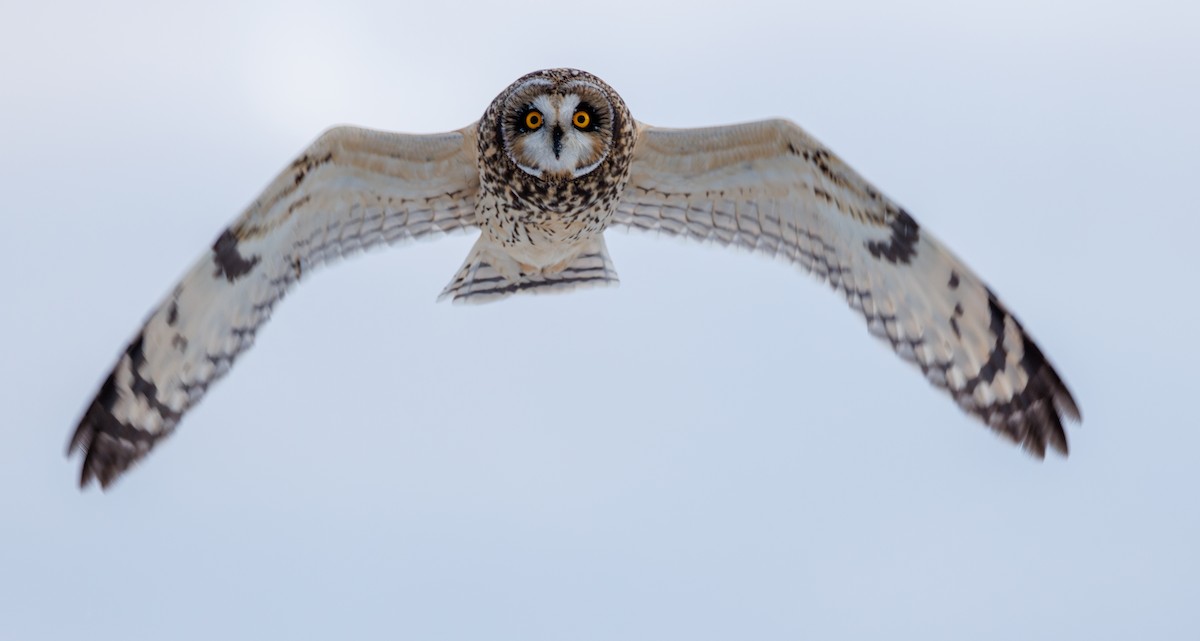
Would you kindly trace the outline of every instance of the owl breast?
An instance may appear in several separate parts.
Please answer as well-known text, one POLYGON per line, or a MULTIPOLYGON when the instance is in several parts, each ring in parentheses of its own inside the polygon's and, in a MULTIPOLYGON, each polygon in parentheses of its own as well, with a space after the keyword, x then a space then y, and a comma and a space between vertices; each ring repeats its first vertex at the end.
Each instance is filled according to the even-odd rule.
POLYGON ((524 265, 544 269, 560 264, 576 255, 580 246, 603 232, 611 220, 616 204, 616 198, 565 209, 545 209, 512 199, 510 194, 485 193, 477 202, 476 211, 482 232, 513 258, 524 265))

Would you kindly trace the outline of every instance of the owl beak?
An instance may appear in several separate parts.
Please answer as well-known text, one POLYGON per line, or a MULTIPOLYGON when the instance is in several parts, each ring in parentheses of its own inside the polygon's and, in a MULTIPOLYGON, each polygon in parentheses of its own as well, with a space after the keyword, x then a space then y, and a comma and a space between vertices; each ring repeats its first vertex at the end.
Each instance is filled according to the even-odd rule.
POLYGON ((554 154, 557 160, 558 159, 562 150, 562 144, 563 130, 560 126, 555 125, 552 131, 552 145, 554 154))

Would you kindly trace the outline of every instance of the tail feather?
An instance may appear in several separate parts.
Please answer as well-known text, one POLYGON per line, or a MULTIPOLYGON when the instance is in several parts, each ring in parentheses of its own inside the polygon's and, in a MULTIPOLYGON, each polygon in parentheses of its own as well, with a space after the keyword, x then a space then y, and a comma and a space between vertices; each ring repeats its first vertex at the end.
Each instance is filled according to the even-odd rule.
POLYGON ((618 278, 602 237, 598 237, 584 243, 575 257, 558 265, 541 269, 520 263, 482 236, 476 243, 460 270, 439 296, 439 300, 449 298, 455 303, 483 303, 501 299, 517 293, 560 293, 583 287, 617 285, 618 278))

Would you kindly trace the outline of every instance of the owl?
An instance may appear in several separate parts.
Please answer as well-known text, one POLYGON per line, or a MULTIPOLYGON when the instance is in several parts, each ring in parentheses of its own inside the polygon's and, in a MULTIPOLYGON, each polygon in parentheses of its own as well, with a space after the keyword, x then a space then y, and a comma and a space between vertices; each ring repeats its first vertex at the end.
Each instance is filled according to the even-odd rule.
POLYGON ((290 287, 326 260, 375 245, 471 229, 481 232, 468 255, 440 296, 463 304, 492 301, 520 293, 542 293, 618 283, 605 243, 605 231, 613 226, 708 241, 785 259, 832 285, 865 318, 868 328, 972 416, 1040 459, 1048 447, 1067 455, 1063 417, 1080 421, 1080 412, 1064 382, 1018 320, 984 282, 905 211, 797 125, 783 119, 701 129, 662 129, 634 120, 622 98, 597 76, 574 69, 549 69, 521 76, 494 99, 478 122, 448 134, 406 135, 341 126, 327 131, 285 169, 213 243, 151 313, 86 408, 67 450, 83 452, 81 487, 95 479, 105 488, 174 431, 185 414, 251 345, 258 330, 290 287))

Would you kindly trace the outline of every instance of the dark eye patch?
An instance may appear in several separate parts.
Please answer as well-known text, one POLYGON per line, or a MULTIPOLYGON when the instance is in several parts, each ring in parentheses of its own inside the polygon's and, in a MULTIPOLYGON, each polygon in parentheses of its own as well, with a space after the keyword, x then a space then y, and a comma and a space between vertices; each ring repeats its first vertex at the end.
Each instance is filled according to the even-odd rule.
POLYGON ((576 126, 583 131, 594 131, 599 127, 600 121, 596 110, 586 101, 581 101, 575 108, 575 112, 583 112, 587 114, 588 125, 581 127, 576 126))
POLYGON ((531 103, 527 103, 524 108, 513 114, 512 127, 520 133, 524 134, 539 128, 541 126, 531 128, 526 124, 528 114, 536 112, 540 116, 540 111, 531 103))

